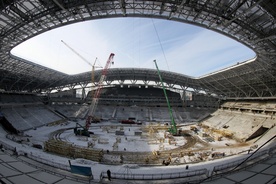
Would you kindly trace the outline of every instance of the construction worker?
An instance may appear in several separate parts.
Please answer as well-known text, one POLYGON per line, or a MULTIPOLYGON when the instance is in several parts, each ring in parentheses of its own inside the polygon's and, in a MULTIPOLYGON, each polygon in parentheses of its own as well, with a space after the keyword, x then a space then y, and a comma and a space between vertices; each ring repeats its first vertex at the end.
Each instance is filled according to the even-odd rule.
POLYGON ((108 168, 107 172, 108 180, 111 181, 111 172, 108 168))

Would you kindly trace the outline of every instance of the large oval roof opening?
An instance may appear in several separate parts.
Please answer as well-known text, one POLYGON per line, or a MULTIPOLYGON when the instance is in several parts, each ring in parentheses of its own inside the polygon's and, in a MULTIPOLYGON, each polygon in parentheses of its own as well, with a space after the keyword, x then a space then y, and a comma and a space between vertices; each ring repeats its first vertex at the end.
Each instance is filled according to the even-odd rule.
POLYGON ((91 63, 98 59, 97 64, 103 66, 111 52, 116 54, 114 60, 116 63, 113 67, 120 68, 155 68, 153 60, 157 60, 160 69, 196 77, 202 76, 247 60, 252 58, 256 55, 252 50, 240 43, 232 39, 220 34, 194 25, 159 19, 133 18, 113 18, 111 19, 105 19, 88 21, 58 28, 39 35, 19 45, 12 50, 12 54, 22 58, 67 74, 75 74, 90 71, 91 67, 80 57, 60 41, 63 40, 81 56, 91 63))

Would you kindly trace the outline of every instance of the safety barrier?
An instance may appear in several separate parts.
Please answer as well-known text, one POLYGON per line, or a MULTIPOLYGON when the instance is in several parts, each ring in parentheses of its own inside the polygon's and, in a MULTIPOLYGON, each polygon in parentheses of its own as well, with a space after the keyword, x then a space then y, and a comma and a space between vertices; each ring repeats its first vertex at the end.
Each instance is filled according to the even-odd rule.
MULTIPOLYGON (((127 167, 126 170, 124 173, 119 173, 113 172, 111 173, 111 177, 114 179, 120 179, 129 180, 127 179, 136 180, 156 180, 169 179, 184 178, 188 178, 195 177, 198 178, 194 180, 201 179, 203 179, 207 177, 208 175, 208 170, 206 169, 201 169, 192 171, 180 172, 167 173, 153 174, 133 174, 127 167)), ((101 174, 101 178, 106 178, 108 177, 106 172, 102 172, 101 174)))
POLYGON ((220 177, 224 174, 227 173, 227 174, 238 171, 244 169, 245 169, 254 165, 261 162, 262 161, 269 158, 271 155, 275 154, 276 150, 276 146, 273 147, 259 152, 258 152, 253 155, 248 160, 246 156, 246 158, 240 159, 236 161, 215 166, 212 172, 211 174, 210 172, 210 178, 215 178, 220 177))
MULTIPOLYGON (((245 160, 245 158, 243 159, 239 159, 239 160, 228 163, 215 166, 213 170, 213 173, 219 173, 228 171, 233 169, 240 164, 245 160)), ((263 157, 267 157, 268 155, 268 150, 263 150, 265 151, 262 151, 258 153, 257 153, 252 157, 248 160, 247 159, 247 164, 251 163, 248 161, 254 161, 252 160, 258 161, 255 159, 262 159, 263 157)))

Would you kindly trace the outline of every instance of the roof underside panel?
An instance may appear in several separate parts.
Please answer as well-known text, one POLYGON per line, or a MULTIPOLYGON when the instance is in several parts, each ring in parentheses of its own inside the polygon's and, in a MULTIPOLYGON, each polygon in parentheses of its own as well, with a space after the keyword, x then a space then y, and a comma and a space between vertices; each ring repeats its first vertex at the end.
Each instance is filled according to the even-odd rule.
MULTIPOLYGON (((162 75, 164 82, 170 86, 177 86, 182 89, 193 89, 196 91, 204 91, 226 97, 234 97, 238 98, 247 97, 276 97, 276 63, 276 1, 272 0, 242 0, 238 1, 226 0, 200 0, 196 1, 182 0, 139 1, 133 0, 110 1, 102 0, 71 0, 61 1, 35 0, 31 1, 27 0, 3 0, 0 4, 0 77, 0 89, 8 91, 24 91, 33 92, 50 91, 54 89, 60 89, 67 87, 73 88, 78 85, 85 86, 90 82, 91 73, 84 73, 76 75, 67 75, 59 72, 10 55, 10 49, 30 38, 49 30, 62 26, 83 21, 102 18, 123 17, 142 17, 159 18, 194 24, 220 33, 230 37, 246 45, 251 48, 256 52, 257 56, 253 61, 247 61, 211 74, 197 78, 170 72, 162 71, 162 75)), ((140 80, 146 84, 150 81, 154 81, 158 85, 159 79, 155 70, 132 68, 127 68, 123 69, 111 69, 106 80, 110 82, 115 81, 122 83, 127 80, 134 81, 140 80)), ((96 71, 95 79, 99 78, 101 71, 96 71)))

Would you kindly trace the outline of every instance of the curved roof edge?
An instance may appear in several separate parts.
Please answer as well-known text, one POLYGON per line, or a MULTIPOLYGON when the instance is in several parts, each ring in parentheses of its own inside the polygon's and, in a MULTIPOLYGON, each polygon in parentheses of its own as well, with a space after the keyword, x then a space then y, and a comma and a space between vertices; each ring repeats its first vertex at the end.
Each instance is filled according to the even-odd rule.
MULTIPOLYGON (((82 1, 74 0, 61 3, 56 3, 56 1, 50 1, 38 0, 40 1, 10 0, 0 5, 0 26, 1 30, 0 53, 0 88, 7 91, 30 91, 34 92, 49 91, 66 87, 74 88, 75 85, 87 86, 88 81, 87 74, 82 74, 71 76, 10 56, 10 49, 30 38, 49 30, 62 26, 82 21, 106 18, 131 16, 153 18, 153 17, 193 24, 215 31, 230 37, 250 47, 259 56, 254 61, 248 62, 243 62, 237 66, 230 67, 198 78, 194 78, 163 71, 163 79, 170 87, 179 83, 183 90, 192 88, 196 91, 204 91, 209 94, 215 94, 219 96, 240 98, 247 97, 276 97, 276 38, 275 34, 276 16, 276 4, 272 1, 259 1, 251 0, 238 2, 221 0, 213 1, 171 1, 167 0, 153 1, 91 1, 93 0, 82 1)), ((146 81, 152 80, 158 83, 158 79, 153 75, 155 71, 135 69, 119 69, 116 73, 114 68, 113 73, 109 78, 114 77, 114 79, 123 81, 128 79, 134 81, 139 79, 146 81), (134 71, 129 74, 130 70, 134 71)))

